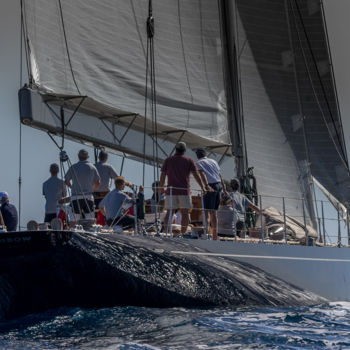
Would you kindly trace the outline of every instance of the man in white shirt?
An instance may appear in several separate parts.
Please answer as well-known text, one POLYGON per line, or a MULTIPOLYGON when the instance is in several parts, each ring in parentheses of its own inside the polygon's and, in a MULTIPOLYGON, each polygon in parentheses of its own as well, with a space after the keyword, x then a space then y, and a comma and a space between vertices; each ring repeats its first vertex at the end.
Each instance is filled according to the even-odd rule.
POLYGON ((45 215, 44 222, 50 223, 52 219, 57 218, 57 207, 58 201, 67 195, 66 186, 63 180, 58 178, 59 167, 57 163, 50 164, 50 170, 51 176, 48 180, 43 183, 42 191, 44 196, 46 200, 45 209, 45 215))
POLYGON ((100 177, 96 168, 93 164, 88 161, 89 155, 85 149, 81 149, 78 154, 79 161, 71 166, 65 176, 65 182, 67 186, 71 188, 72 196, 72 207, 77 221, 82 217, 91 219, 94 218, 94 207, 93 194, 100 183, 100 177))
POLYGON ((217 240, 218 237, 217 232, 217 212, 220 202, 221 192, 223 189, 225 194, 226 191, 223 179, 221 175, 220 167, 216 161, 207 157, 206 152, 203 148, 196 149, 196 153, 198 160, 196 164, 200 175, 201 179, 205 186, 209 186, 213 191, 209 191, 204 194, 204 206, 206 217, 207 223, 208 225, 208 217, 213 230, 213 239, 217 240))
POLYGON ((106 217, 106 222, 108 226, 118 225, 124 228, 130 228, 134 226, 135 218, 134 216, 123 214, 123 209, 125 209, 127 205, 133 205, 133 200, 126 195, 123 191, 127 183, 123 177, 120 176, 115 178, 115 189, 108 193, 99 204, 99 208, 101 208, 106 217))
POLYGON ((95 165, 101 179, 101 182, 94 194, 95 205, 98 209, 99 204, 106 194, 110 192, 110 182, 115 179, 118 175, 117 173, 111 164, 107 163, 108 157, 108 153, 102 150, 101 150, 99 154, 99 161, 95 165))

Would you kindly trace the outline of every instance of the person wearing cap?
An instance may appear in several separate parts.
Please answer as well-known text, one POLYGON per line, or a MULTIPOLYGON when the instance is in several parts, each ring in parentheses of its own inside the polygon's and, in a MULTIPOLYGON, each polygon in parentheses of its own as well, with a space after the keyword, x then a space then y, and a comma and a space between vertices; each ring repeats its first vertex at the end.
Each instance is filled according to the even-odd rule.
POLYGON ((16 207, 12 204, 11 204, 9 200, 9 196, 7 192, 0 192, 0 201, 1 207, 0 209, 2 218, 8 232, 9 231, 15 231, 17 230, 18 220, 18 215, 16 207))
POLYGON ((98 157, 99 161, 94 164, 99 174, 101 179, 101 183, 97 188, 94 194, 95 205, 97 208, 100 202, 110 191, 110 182, 115 179, 118 175, 117 173, 111 164, 107 163, 108 157, 108 153, 103 150, 101 150, 98 157))
MULTIPOLYGON (((231 198, 232 202, 232 206, 235 210, 237 214, 237 220, 236 227, 238 236, 242 237, 242 233, 246 231, 245 218, 246 208, 250 208, 259 214, 261 212, 259 208, 255 205, 243 194, 239 192, 240 184, 238 179, 232 179, 230 182, 230 192, 229 194, 231 198)), ((264 213, 261 214, 265 215, 264 213)))
POLYGON ((213 159, 208 158, 206 152, 203 148, 197 148, 196 153, 198 160, 196 164, 201 178, 206 187, 210 187, 213 191, 208 191, 203 197, 204 206, 205 212, 205 216, 208 224, 208 218, 213 231, 213 239, 217 240, 218 237, 217 232, 217 211, 220 203, 220 199, 222 190, 227 194, 222 176, 220 168, 217 162, 213 159))
POLYGON ((135 220, 135 216, 128 215, 123 213, 123 209, 125 209, 129 206, 133 204, 133 200, 125 193, 123 192, 127 183, 122 175, 115 178, 115 189, 108 193, 102 200, 99 204, 99 208, 102 210, 106 217, 106 221, 108 226, 118 225, 124 228, 129 228, 134 226, 135 220))
POLYGON ((54 163, 51 164, 49 169, 51 177, 43 183, 42 190, 43 195, 46 199, 45 210, 45 215, 44 222, 50 223, 52 219, 57 218, 57 205, 59 200, 67 196, 66 186, 63 180, 58 178, 59 168, 58 164, 54 163))
POLYGON ((88 161, 89 155, 85 149, 81 149, 78 154, 79 161, 71 166, 65 176, 65 182, 67 186, 71 188, 72 198, 72 208, 76 218, 78 221, 82 216, 85 218, 94 219, 94 201, 93 194, 100 184, 100 176, 95 166, 88 161))
POLYGON ((184 234, 189 224, 189 211, 192 207, 190 192, 190 176, 191 172, 203 191, 210 190, 207 185, 207 189, 203 184, 195 163, 192 158, 185 156, 186 148, 186 144, 183 142, 178 142, 175 147, 175 154, 169 157, 165 160, 161 169, 160 186, 161 192, 164 186, 167 177, 167 187, 165 201, 165 208, 167 211, 164 220, 165 225, 167 228, 169 219, 170 209, 180 208, 182 216, 181 225, 181 233, 184 234), (170 194, 170 187, 171 189, 171 197, 170 194), (170 203, 170 196, 172 200, 170 203))

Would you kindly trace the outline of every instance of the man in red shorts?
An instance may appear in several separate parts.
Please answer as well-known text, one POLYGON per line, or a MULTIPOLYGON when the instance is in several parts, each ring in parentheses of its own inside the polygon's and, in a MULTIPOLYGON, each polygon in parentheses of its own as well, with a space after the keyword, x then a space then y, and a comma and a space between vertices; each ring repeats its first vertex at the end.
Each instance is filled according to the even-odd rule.
POLYGON ((210 190, 209 186, 205 186, 202 182, 195 163, 192 158, 185 156, 186 148, 186 144, 183 142, 178 142, 175 147, 175 155, 167 158, 164 162, 161 170, 160 185, 160 189, 163 189, 166 177, 168 178, 165 202, 165 208, 167 211, 164 221, 166 228, 168 225, 170 210, 172 207, 173 213, 178 207, 180 210, 182 215, 181 224, 181 234, 185 233, 189 222, 189 211, 192 207, 190 192, 190 174, 192 173, 194 177, 204 192, 210 190), (171 189, 171 197, 170 194, 170 187, 171 189), (172 200, 170 203, 170 196, 172 200))

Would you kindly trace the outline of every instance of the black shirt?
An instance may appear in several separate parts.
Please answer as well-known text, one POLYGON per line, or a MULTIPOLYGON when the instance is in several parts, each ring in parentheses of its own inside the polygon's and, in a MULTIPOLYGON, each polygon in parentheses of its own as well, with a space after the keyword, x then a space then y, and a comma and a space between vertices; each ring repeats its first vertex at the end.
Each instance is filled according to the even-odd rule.
POLYGON ((3 217, 4 222, 7 229, 7 231, 16 231, 18 222, 18 217, 17 210, 15 206, 7 202, 1 205, 1 213, 3 217))

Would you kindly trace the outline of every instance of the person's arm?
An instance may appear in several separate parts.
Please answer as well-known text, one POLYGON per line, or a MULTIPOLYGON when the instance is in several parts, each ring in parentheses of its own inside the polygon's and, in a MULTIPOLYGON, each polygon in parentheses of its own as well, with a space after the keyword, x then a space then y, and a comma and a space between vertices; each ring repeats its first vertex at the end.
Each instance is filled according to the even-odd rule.
POLYGON ((69 187, 70 187, 71 189, 72 185, 70 181, 71 180, 65 180, 65 184, 69 187))
POLYGON ((245 197, 245 205, 246 209, 247 207, 252 209, 253 210, 257 213, 262 215, 267 216, 263 211, 264 210, 259 210, 261 209, 249 200, 249 199, 245 197))
POLYGON ((70 189, 72 186, 72 182, 71 184, 72 176, 72 167, 70 167, 67 172, 65 176, 65 183, 70 189))
POLYGON ((252 203, 252 204, 248 207, 252 209, 259 214, 263 215, 264 216, 268 216, 263 210, 259 210, 261 209, 252 203))
POLYGON ((105 216, 106 215, 106 211, 104 206, 100 208, 101 213, 105 216))
POLYGON ((133 184, 131 182, 127 181, 126 180, 125 185, 132 189, 133 188, 133 184))
POLYGON ((118 175, 113 166, 111 165, 110 164, 109 171, 110 169, 110 173, 109 175, 110 179, 113 179, 111 180, 116 179, 114 178, 118 176, 118 175))
POLYGON ((259 214, 260 214, 260 208, 255 205, 256 204, 251 203, 248 207, 250 208, 259 214))
POLYGON ((104 197, 99 204, 98 207, 101 211, 103 215, 106 215, 106 211, 105 207, 106 199, 108 195, 107 193, 107 196, 104 197))
POLYGON ((93 192, 95 192, 99 186, 101 182, 102 181, 99 180, 95 181, 93 188, 93 192))
POLYGON ((94 173, 95 171, 94 177, 94 181, 93 192, 95 192, 99 186, 101 182, 101 180, 100 176, 96 167, 94 167, 94 173))
POLYGON ((201 179, 203 186, 205 187, 209 186, 207 179, 207 178, 204 171, 202 170, 198 170, 198 173, 201 179))
POLYGON ((3 218, 1 210, 0 211, 0 224, 4 227, 5 227, 5 223, 3 218))
POLYGON ((212 192, 213 190, 209 185, 205 174, 200 165, 198 167, 195 162, 191 159, 192 164, 191 165, 191 172, 193 175, 195 179, 200 186, 203 192, 208 192, 206 191, 212 192), (202 172, 204 173, 202 174, 199 173, 202 172), (203 179, 202 180, 202 175, 203 175, 203 179))
POLYGON ((224 194, 227 195, 228 195, 228 192, 227 192, 225 184, 222 176, 220 172, 219 174, 221 183, 223 191, 224 194))
POLYGON ((156 192, 157 190, 159 194, 164 193, 164 186, 166 177, 166 173, 162 171, 161 173, 160 180, 159 189, 156 189, 156 192))
POLYGON ((203 192, 210 191, 210 190, 213 191, 210 187, 211 186, 207 185, 205 186, 202 181, 201 176, 200 176, 198 171, 196 170, 197 171, 192 171, 192 173, 195 179, 201 188, 203 192))

